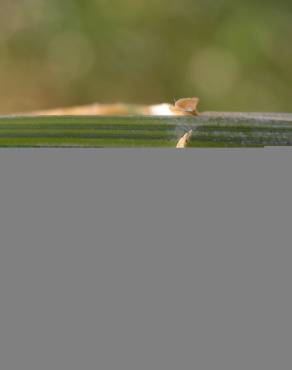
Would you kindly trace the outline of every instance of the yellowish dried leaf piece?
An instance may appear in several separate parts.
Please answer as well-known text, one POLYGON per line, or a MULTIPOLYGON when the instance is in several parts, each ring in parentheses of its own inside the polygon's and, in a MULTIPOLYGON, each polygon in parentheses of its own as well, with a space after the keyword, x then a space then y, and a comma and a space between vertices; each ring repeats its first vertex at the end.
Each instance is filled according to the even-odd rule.
POLYGON ((129 106, 124 104, 119 103, 113 104, 104 104, 94 103, 92 104, 79 106, 65 107, 40 111, 31 112, 31 114, 36 115, 124 115, 129 114, 129 106))
POLYGON ((17 113, 22 115, 26 114, 31 115, 134 115, 155 115, 168 116, 176 115, 174 116, 187 115, 197 115, 196 107, 197 107, 199 100, 198 98, 183 98, 176 101, 174 105, 166 103, 151 105, 123 104, 122 103, 106 104, 95 103, 87 105, 55 108, 56 109, 41 110, 23 113, 25 112, 17 113))
POLYGON ((176 101, 174 106, 175 110, 177 110, 186 114, 196 115, 198 114, 197 110, 198 102, 199 104, 199 99, 195 97, 191 97, 193 98, 183 98, 176 101))
POLYGON ((190 141, 192 134, 192 130, 189 131, 182 136, 179 140, 176 146, 176 148, 186 148, 189 141, 190 141))
POLYGON ((125 104, 121 103, 107 104, 103 104, 96 103, 92 104, 79 106, 63 107, 53 109, 23 113, 20 114, 39 115, 134 115, 163 115, 161 116, 170 115, 177 115, 182 113, 178 112, 173 112, 173 106, 167 103, 152 105, 147 105, 125 104))

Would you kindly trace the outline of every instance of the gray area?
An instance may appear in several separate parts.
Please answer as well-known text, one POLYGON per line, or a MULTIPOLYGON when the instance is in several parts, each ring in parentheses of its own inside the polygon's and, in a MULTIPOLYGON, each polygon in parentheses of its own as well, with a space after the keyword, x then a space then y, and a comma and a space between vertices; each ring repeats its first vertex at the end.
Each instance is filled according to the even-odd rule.
POLYGON ((291 317, 291 235, 291 206, 292 152, 287 150, 200 150, 186 151, 164 150, 1 150, 0 156, 0 368, 4 370, 87 370, 91 369, 112 370, 186 370, 291 369, 292 322, 291 317))

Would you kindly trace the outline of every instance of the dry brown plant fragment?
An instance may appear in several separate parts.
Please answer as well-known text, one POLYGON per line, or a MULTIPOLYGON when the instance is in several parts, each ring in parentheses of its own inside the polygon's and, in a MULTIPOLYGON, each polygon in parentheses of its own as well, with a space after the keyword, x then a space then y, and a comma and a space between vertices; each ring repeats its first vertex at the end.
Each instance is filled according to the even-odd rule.
POLYGON ((192 130, 189 131, 182 136, 179 140, 176 146, 176 148, 186 148, 188 143, 190 140, 192 136, 192 130))

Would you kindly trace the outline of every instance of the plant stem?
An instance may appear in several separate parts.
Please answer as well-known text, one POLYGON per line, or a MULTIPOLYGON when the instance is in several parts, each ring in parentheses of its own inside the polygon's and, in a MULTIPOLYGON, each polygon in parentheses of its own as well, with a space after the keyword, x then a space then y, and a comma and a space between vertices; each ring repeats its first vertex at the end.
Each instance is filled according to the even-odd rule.
POLYGON ((0 116, 0 147, 112 147, 175 147, 179 139, 187 132, 192 130, 192 136, 187 147, 252 147, 275 146, 292 146, 292 114, 242 113, 217 113, 207 112, 196 116, 52 116, 0 116))

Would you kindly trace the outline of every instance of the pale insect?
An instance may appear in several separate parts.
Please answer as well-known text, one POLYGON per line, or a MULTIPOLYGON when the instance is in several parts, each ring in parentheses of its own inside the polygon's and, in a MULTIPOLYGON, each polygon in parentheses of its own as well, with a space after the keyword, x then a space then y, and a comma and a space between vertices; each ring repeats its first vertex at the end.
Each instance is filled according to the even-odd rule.
POLYGON ((175 104, 175 109, 176 109, 182 112, 194 115, 198 115, 197 108, 199 101, 199 99, 195 97, 191 97, 193 98, 182 98, 176 101, 175 104))

